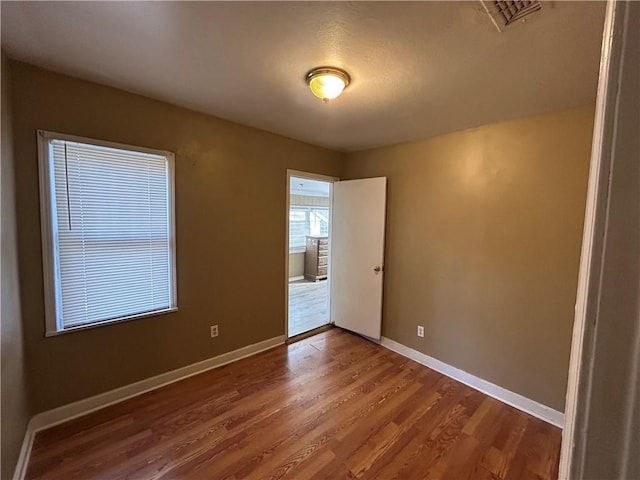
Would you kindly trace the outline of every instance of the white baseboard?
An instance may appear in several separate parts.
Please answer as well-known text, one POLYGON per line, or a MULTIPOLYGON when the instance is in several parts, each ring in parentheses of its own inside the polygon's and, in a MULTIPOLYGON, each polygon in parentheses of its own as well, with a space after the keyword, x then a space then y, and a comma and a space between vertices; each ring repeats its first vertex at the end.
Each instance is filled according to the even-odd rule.
POLYGON ((380 345, 441 373, 511 406, 560 428, 564 427, 564 414, 549 407, 461 370, 388 338, 382 337, 380 341, 380 345))
POLYGON ((214 357, 118 388, 47 411, 34 415, 29 422, 14 475, 14 480, 22 480, 25 475, 34 437, 36 432, 87 414, 100 409, 123 401, 169 384, 256 354, 285 343, 286 338, 284 335, 269 339, 214 357))

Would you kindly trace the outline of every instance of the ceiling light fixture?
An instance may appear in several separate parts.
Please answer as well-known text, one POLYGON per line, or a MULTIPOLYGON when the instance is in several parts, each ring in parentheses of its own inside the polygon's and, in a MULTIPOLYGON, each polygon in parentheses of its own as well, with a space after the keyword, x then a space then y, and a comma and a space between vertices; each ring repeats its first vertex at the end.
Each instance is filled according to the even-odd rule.
POLYGON ((326 103, 329 100, 338 97, 349 84, 351 79, 349 75, 346 71, 333 67, 317 67, 310 71, 306 76, 307 83, 312 93, 326 103))

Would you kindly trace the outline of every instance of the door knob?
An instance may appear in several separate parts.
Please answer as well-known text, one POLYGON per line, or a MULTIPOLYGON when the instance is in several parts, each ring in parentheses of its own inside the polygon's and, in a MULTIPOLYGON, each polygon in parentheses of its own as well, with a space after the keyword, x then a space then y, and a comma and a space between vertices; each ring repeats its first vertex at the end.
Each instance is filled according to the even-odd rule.
POLYGON ((378 265, 379 266, 374 267, 374 272, 377 273, 378 273, 382 271, 382 267, 378 265))

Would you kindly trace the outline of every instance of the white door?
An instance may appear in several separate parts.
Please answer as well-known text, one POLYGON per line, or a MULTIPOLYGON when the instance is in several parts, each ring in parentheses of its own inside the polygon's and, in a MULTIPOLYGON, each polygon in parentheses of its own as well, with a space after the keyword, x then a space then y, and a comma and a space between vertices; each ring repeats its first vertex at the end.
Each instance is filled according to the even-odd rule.
POLYGON ((331 239, 331 269, 330 273, 331 319, 335 325, 371 338, 379 339, 381 334, 383 275, 386 199, 386 177, 337 182, 333 183, 333 199, 331 239))

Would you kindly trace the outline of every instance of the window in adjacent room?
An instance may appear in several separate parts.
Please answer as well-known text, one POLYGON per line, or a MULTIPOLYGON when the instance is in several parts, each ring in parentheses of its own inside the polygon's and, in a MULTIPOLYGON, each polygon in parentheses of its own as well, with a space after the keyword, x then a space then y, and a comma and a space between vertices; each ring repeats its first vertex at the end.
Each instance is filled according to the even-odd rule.
POLYGON ((174 179, 174 157, 171 153, 39 131, 39 154, 41 205, 46 311, 46 334, 50 335, 75 329, 172 311, 176 310, 176 274, 173 191, 174 179))
POLYGON ((291 251, 299 250, 304 251, 307 235, 320 236, 327 236, 329 231, 329 207, 301 206, 297 206, 291 205, 289 215, 289 246, 291 251))

